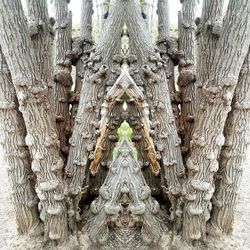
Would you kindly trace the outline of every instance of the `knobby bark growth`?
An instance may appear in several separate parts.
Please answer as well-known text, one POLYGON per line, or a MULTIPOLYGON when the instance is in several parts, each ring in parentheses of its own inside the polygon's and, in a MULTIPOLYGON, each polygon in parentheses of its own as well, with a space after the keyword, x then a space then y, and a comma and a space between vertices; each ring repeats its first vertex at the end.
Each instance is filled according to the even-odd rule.
POLYGON ((62 241, 67 237, 67 225, 66 208, 64 198, 64 183, 62 179, 62 175, 63 161, 59 154, 59 143, 51 106, 48 100, 48 88, 42 79, 41 73, 37 66, 38 64, 32 42, 30 37, 26 18, 20 1, 14 0, 10 5, 8 1, 2 1, 0 7, 2 11, 0 28, 3 34, 0 39, 3 52, 10 70, 18 101, 20 110, 24 119, 27 131, 25 141, 30 150, 32 161, 32 171, 36 174, 37 180, 36 192, 39 199, 40 220, 44 221, 44 233, 46 239, 62 241))
MULTIPOLYGON (((250 2, 246 0, 230 0, 223 20, 223 0, 204 0, 201 18, 195 19, 196 0, 184 0, 179 15, 178 39, 171 37, 168 0, 158 0, 158 32, 157 49, 154 48, 150 32, 155 19, 147 3, 134 0, 113 0, 105 2, 102 17, 99 13, 98 22, 102 30, 95 47, 92 31, 93 4, 91 0, 82 0, 80 35, 72 40, 72 16, 68 9, 68 0, 52 0, 55 18, 49 18, 46 0, 27 0, 27 19, 22 9, 21 0, 1 0, 0 5, 0 43, 2 51, 0 55, 0 111, 1 141, 12 191, 18 231, 32 235, 44 233, 46 242, 61 243, 68 239, 68 231, 79 234, 81 229, 88 235, 93 243, 109 242, 109 236, 118 232, 137 232, 145 244, 157 244, 166 227, 173 231, 171 238, 181 233, 183 241, 194 243, 205 240, 207 232, 215 236, 231 232, 239 193, 239 189, 249 136, 250 58, 249 54, 250 36, 250 2), (175 83, 174 68, 177 64, 179 69, 178 83, 181 95, 175 83), (76 66, 75 86, 71 89, 73 83, 71 75, 72 65, 76 66)), ((94 10, 101 5, 96 1, 94 10)))
POLYGON ((72 13, 68 11, 68 0, 53 0, 52 2, 54 11, 55 21, 54 27, 55 31, 54 46, 54 77, 55 85, 54 89, 55 117, 60 140, 61 150, 64 155, 67 155, 69 150, 68 145, 68 138, 70 134, 71 130, 70 124, 69 105, 69 95, 70 89, 72 85, 71 68, 72 62, 71 63, 72 51, 72 39, 71 35, 72 29, 72 13))
POLYGON ((6 160, 9 180, 11 187, 12 194, 16 218, 17 228, 18 232, 22 234, 27 233, 31 235, 41 233, 42 229, 37 208, 38 199, 34 189, 35 179, 31 169, 31 163, 29 151, 25 142, 26 130, 22 116, 18 109, 18 104, 15 91, 8 66, 1 51, 0 52, 0 104, 1 102, 0 110, 1 132, 1 143, 3 147, 5 162, 6 160))
POLYGON ((179 71, 178 84, 180 88, 182 101, 181 106, 180 125, 182 137, 182 153, 185 154, 189 151, 189 146, 191 138, 193 128, 195 108, 196 92, 195 83, 196 79, 195 62, 195 22, 194 24, 195 17, 195 13, 197 2, 196 0, 183 0, 182 3, 182 11, 179 12, 178 20, 179 30, 178 28, 179 36, 179 49, 184 56, 178 62, 179 67, 179 71))
MULTIPOLYGON (((250 40, 250 32, 249 34, 250 25, 248 12, 250 8, 250 1, 240 1, 230 0, 226 15, 224 19, 222 29, 217 46, 217 50, 214 59, 214 63, 202 88, 199 100, 197 114, 198 119, 194 124, 194 131, 191 142, 191 153, 187 160, 188 175, 188 179, 185 185, 186 193, 186 200, 184 208, 183 235, 186 240, 196 240, 206 237, 206 223, 209 219, 212 205, 210 201, 213 195, 214 189, 214 173, 218 171, 218 159, 221 147, 224 145, 225 139, 223 132, 228 112, 231 110, 231 104, 239 73, 245 57, 247 53, 250 40)), ((216 204, 214 199, 212 202, 216 204)))

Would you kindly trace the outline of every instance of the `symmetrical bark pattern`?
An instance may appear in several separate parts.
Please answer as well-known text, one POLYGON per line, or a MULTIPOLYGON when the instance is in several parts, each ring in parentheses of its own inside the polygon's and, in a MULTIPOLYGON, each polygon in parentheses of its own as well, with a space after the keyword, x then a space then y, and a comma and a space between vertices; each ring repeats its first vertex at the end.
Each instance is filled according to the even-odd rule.
POLYGON ((103 243, 108 239, 109 233, 108 223, 112 223, 114 227, 119 227, 130 228, 140 226, 141 228, 141 238, 148 244, 158 242, 165 226, 163 222, 158 214, 160 209, 158 202, 151 197, 151 191, 145 180, 141 171, 135 155, 135 150, 126 133, 116 147, 117 152, 110 167, 110 169, 105 181, 99 190, 99 197, 91 203, 90 209, 92 213, 92 217, 87 224, 88 224, 88 232, 91 239, 94 243, 98 242, 103 243))

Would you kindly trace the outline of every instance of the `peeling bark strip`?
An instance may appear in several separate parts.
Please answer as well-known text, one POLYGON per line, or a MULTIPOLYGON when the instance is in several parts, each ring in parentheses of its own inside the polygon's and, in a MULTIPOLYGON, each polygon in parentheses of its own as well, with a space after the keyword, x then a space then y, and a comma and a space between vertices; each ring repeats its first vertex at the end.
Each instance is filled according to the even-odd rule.
POLYGON ((32 181, 33 177, 31 169, 30 154, 25 142, 25 136, 26 132, 24 122, 21 114, 18 110, 18 107, 15 90, 12 82, 10 73, 2 52, 0 51, 0 132, 1 143, 4 153, 4 158, 6 162, 9 180, 12 191, 17 227, 17 231, 22 234, 27 233, 30 235, 36 235, 43 232, 42 226, 39 219, 37 204, 38 204, 38 199, 36 195, 32 181))
POLYGON ((19 104, 19 110, 22 112, 27 130, 26 143, 29 147, 32 159, 32 170, 36 173, 37 179, 37 184, 36 191, 40 201, 38 205, 40 212, 40 217, 44 222, 44 231, 46 239, 57 240, 61 242, 67 239, 67 227, 66 210, 64 198, 64 184, 62 178, 62 173, 63 161, 59 155, 59 143, 51 109, 48 99, 48 90, 46 85, 41 79, 41 72, 38 71, 37 62, 31 40, 29 36, 27 21, 23 12, 21 1, 17 0, 10 1, 4 0, 0 2, 0 30, 1 34, 0 39, 0 43, 7 62, 10 69, 19 104))
POLYGON ((182 3, 182 11, 179 12, 179 31, 179 49, 184 56, 180 59, 179 64, 179 73, 178 84, 180 88, 182 101, 181 106, 180 124, 182 137, 182 153, 185 154, 189 151, 190 142, 193 128, 194 118, 195 102, 196 98, 195 85, 196 78, 195 65, 195 25, 194 21, 195 17, 195 11, 197 4, 197 0, 183 0, 182 3))
POLYGON ((250 18, 249 14, 250 8, 250 2, 246 0, 231 0, 229 4, 226 16, 225 16, 221 34, 218 43, 218 50, 215 56, 213 66, 208 79, 203 88, 197 113, 199 120, 195 122, 194 132, 191 143, 191 154, 187 161, 187 167, 189 171, 186 185, 186 200, 184 208, 183 237, 187 240, 197 240, 206 236, 206 221, 208 221, 210 216, 211 204, 210 200, 213 194, 214 190, 213 178, 218 169, 218 163, 217 159, 221 148, 224 144, 224 140, 223 131, 227 115, 231 108, 230 106, 240 70, 249 47, 250 41, 250 18))
POLYGON ((55 23, 54 28, 55 28, 54 51, 54 76, 55 86, 54 90, 55 108, 56 122, 59 135, 59 139, 61 144, 61 151, 67 156, 69 149, 67 143, 67 138, 69 135, 71 130, 70 125, 69 102, 69 92, 72 85, 71 68, 72 50, 71 46, 72 42, 71 36, 72 20, 72 14, 68 10, 68 0, 54 0, 52 1, 55 18, 55 23))
POLYGON ((239 80, 236 87, 232 104, 232 109, 227 118, 224 131, 225 139, 225 143, 220 155, 220 167, 217 176, 217 186, 212 201, 213 205, 210 233, 219 233, 223 232, 228 233, 232 232, 232 229, 236 208, 238 201, 240 186, 244 164, 246 157, 247 147, 250 142, 250 99, 250 52, 248 52, 240 73, 239 80))
POLYGON ((78 38, 77 47, 80 49, 74 48, 74 42, 73 45, 73 53, 74 51, 76 55, 78 49, 80 54, 77 59, 76 66, 76 71, 75 86, 74 91, 71 98, 72 107, 71 110, 71 128, 73 128, 75 119, 77 112, 80 96, 81 89, 82 87, 82 83, 85 71, 84 66, 84 62, 89 58, 90 52, 91 49, 93 45, 92 34, 92 19, 93 9, 92 0, 82 0, 81 3, 81 9, 80 32, 80 37, 78 38), (79 58, 80 55, 80 60, 79 58))

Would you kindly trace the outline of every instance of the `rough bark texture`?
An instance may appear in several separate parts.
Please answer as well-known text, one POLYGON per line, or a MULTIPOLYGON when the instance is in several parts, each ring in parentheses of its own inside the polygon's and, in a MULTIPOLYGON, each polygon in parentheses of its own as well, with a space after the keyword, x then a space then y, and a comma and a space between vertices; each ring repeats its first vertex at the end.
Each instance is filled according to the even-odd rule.
POLYGON ((151 195, 151 191, 144 178, 138 162, 135 155, 135 149, 131 141, 129 141, 128 136, 125 134, 120 142, 118 142, 115 149, 117 152, 110 167, 110 169, 104 183, 99 190, 99 197, 91 203, 90 209, 92 214, 87 225, 87 232, 89 233, 91 240, 95 243, 104 243, 107 241, 109 234, 109 224, 112 223, 113 227, 123 228, 128 231, 139 226, 142 239, 148 244, 154 243, 158 242, 165 227, 162 219, 159 215, 160 208, 159 204, 151 195))
POLYGON ((157 43, 159 50, 162 59, 166 61, 166 75, 168 79, 168 84, 171 100, 174 116, 175 116, 176 124, 178 130, 179 132, 179 124, 180 126, 179 117, 179 111, 178 104, 180 103, 179 94, 176 90, 175 86, 174 69, 174 61, 169 57, 168 53, 169 45, 170 37, 170 30, 169 11, 169 7, 168 0, 159 0, 158 3, 158 7, 157 11, 158 17, 158 39, 157 43))
POLYGON ((34 176, 31 170, 31 164, 29 151, 25 143, 25 139, 26 131, 23 119, 21 114, 18 110, 18 105, 15 91, 7 64, 0 49, 0 124, 1 136, 0 136, 4 154, 4 158, 6 162, 9 180, 12 191, 13 202, 14 206, 17 226, 17 231, 22 234, 27 233, 30 235, 35 235, 42 232, 42 226, 39 219, 37 204, 38 204, 38 199, 35 193, 34 186, 34 176))
POLYGON ((69 92, 72 84, 71 69, 71 61, 72 55, 71 46, 72 42, 71 35, 72 17, 71 12, 68 11, 68 0, 53 0, 53 6, 55 19, 55 23, 54 28, 55 28, 54 51, 54 76, 55 86, 54 90, 55 110, 55 115, 59 137, 61 145, 61 150, 66 156, 69 150, 67 140, 69 136, 71 129, 70 125, 69 102, 69 92))
POLYGON ((225 140, 223 131, 227 115, 231 108, 231 103, 236 85, 238 80, 238 76, 245 57, 247 53, 250 40, 250 17, 248 14, 250 10, 250 2, 245 0, 238 1, 231 0, 224 21, 221 34, 218 43, 218 49, 214 59, 214 63, 209 75, 203 87, 197 113, 199 120, 195 121, 194 131, 191 143, 191 154, 187 161, 188 175, 188 179, 185 186, 185 196, 186 200, 184 208, 183 237, 188 240, 197 240, 201 238, 205 238, 206 232, 206 222, 210 216, 211 204, 210 200, 214 191, 214 185, 213 181, 214 173, 218 171, 218 157, 225 140))
POLYGON ((183 54, 183 58, 179 62, 179 73, 178 84, 180 88, 181 94, 181 101, 182 99, 181 108, 180 123, 182 138, 182 153, 185 154, 189 151, 189 146, 191 138, 193 128, 196 93, 195 83, 196 79, 195 64, 195 25, 194 21, 195 17, 195 11, 197 3, 197 0, 183 0, 182 3, 182 11, 179 12, 179 30, 178 28, 179 36, 179 49, 183 54))
POLYGON ((105 81, 104 81, 107 71, 107 65, 112 65, 113 61, 113 55, 119 53, 119 46, 120 42, 119 39, 114 39, 114 37, 120 37, 121 35, 123 24, 122 20, 123 10, 119 8, 117 1, 113 1, 110 13, 104 27, 101 39, 94 53, 91 54, 85 65, 86 69, 83 80, 78 111, 75 121, 74 130, 70 142, 71 145, 66 168, 66 180, 69 186, 69 192, 71 196, 75 197, 74 202, 70 205, 73 206, 73 211, 77 212, 79 200, 80 200, 83 193, 81 192, 82 186, 86 185, 86 171, 88 171, 89 164, 93 157, 93 152, 96 142, 96 135, 98 135, 98 125, 100 108, 103 101, 105 86, 105 81))
POLYGON ((41 73, 41 77, 45 84, 47 84, 49 93, 50 95, 49 100, 53 106, 53 89, 54 85, 52 76, 53 72, 52 61, 52 39, 53 33, 52 28, 53 20, 49 19, 47 4, 47 1, 41 0, 26 0, 26 4, 28 13, 28 22, 29 30, 35 52, 36 59, 38 63, 37 67, 41 73))
MULTIPOLYGON (((90 50, 93 44, 92 37, 92 19, 93 9, 92 0, 82 0, 81 5, 81 11, 80 32, 79 42, 80 44, 81 56, 79 60, 77 60, 76 65, 76 71, 75 86, 73 94, 71 100, 72 105, 71 112, 71 127, 73 127, 76 114, 77 114, 77 110, 80 97, 81 88, 82 86, 82 82, 84 75, 85 71, 84 64, 89 57, 90 53, 90 50)), ((74 52, 74 47, 73 50, 74 52)))
POLYGON ((147 94, 147 101, 149 105, 152 125, 150 133, 154 141, 156 150, 158 153, 162 168, 161 173, 163 181, 162 185, 167 185, 168 191, 168 195, 172 203, 172 218, 175 219, 181 216, 181 210, 178 197, 181 192, 181 185, 185 173, 182 161, 180 146, 180 139, 178 136, 174 118, 166 76, 162 61, 159 56, 155 52, 148 33, 144 32, 146 29, 146 25, 141 16, 135 1, 123 2, 126 15, 125 19, 128 29, 129 37, 132 42, 132 52, 138 56, 137 63, 139 69, 142 68, 139 72, 144 82, 144 87, 147 94))
POLYGON ((197 54, 199 55, 197 58, 197 81, 195 85, 197 86, 196 93, 196 105, 197 105, 201 90, 202 87, 209 78, 210 73, 215 62, 214 57, 216 52, 218 40, 221 32, 223 12, 223 6, 224 0, 216 0, 212 1, 208 0, 203 1, 202 13, 201 18, 196 19, 197 30, 196 34, 197 38, 197 54))
POLYGON ((220 232, 230 233, 232 230, 236 208, 238 202, 240 186, 245 158, 246 160, 247 147, 250 141, 250 130, 249 126, 250 122, 250 52, 248 52, 240 73, 239 80, 236 87, 232 104, 232 109, 227 118, 224 132, 225 138, 225 142, 220 155, 220 165, 217 177, 215 193, 212 200, 213 204, 212 217, 210 221, 212 227, 210 229, 216 233, 222 233, 220 232))
POLYGON ((0 43, 11 73, 19 104, 19 109, 22 113, 27 130, 26 143, 29 147, 32 159, 32 170, 36 173, 37 179, 37 185, 36 190, 39 200, 40 217, 44 222, 45 239, 63 241, 67 239, 67 226, 66 211, 64 197, 64 184, 62 178, 62 173, 63 161, 59 155, 59 143, 51 109, 48 99, 48 89, 41 78, 41 73, 38 69, 35 54, 32 48, 32 42, 29 36, 27 21, 23 12, 22 6, 20 0, 15 0, 10 2, 6 0, 0 3, 1 18, 0 23, 0 30, 1 32, 0 43))

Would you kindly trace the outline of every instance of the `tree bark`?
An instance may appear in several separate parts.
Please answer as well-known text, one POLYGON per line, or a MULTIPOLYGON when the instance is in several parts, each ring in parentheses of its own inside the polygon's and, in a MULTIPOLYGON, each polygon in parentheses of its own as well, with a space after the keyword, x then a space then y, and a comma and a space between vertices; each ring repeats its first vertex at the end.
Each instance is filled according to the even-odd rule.
POLYGON ((68 0, 53 0, 53 7, 55 19, 55 23, 54 56, 54 75, 55 87, 54 91, 55 107, 55 111, 57 127, 58 132, 61 145, 61 150, 64 155, 68 155, 69 148, 67 141, 71 131, 70 123, 69 102, 69 92, 72 85, 71 69, 72 47, 71 29, 72 27, 72 14, 68 10, 68 0))
POLYGON ((198 100, 201 93, 201 88, 205 83, 208 78, 209 80, 209 75, 215 62, 214 61, 214 57, 217 49, 217 45, 221 31, 222 26, 223 8, 224 0, 214 0, 212 1, 208 0, 204 0, 203 3, 201 19, 196 19, 197 29, 196 33, 197 39, 197 54, 199 55, 197 58, 197 71, 196 94, 196 99, 195 101, 197 106, 199 100, 198 100))
POLYGON ((122 20, 124 14, 123 9, 119 8, 119 3, 115 0, 111 5, 110 13, 105 23, 104 30, 94 53, 91 54, 85 65, 86 69, 82 84, 82 92, 81 90, 79 105, 72 136, 70 139, 70 149, 66 169, 66 180, 69 186, 69 193, 73 200, 71 204, 73 212, 71 216, 77 216, 78 210, 78 204, 83 194, 81 191, 83 185, 87 186, 86 180, 89 163, 92 158, 96 141, 96 135, 98 135, 98 130, 99 114, 104 95, 106 80, 106 74, 110 74, 107 70, 107 65, 113 65, 113 55, 118 54, 119 51, 120 39, 122 28, 124 24, 122 20))
POLYGON ((19 104, 19 109, 22 113, 27 130, 26 143, 29 147, 32 159, 32 170, 36 173, 37 179, 37 184, 36 191, 40 201, 38 206, 40 211, 40 217, 44 222, 44 230, 45 238, 61 242, 67 239, 67 223, 66 208, 64 198, 64 184, 62 178, 63 161, 59 155, 59 143, 56 131, 56 126, 54 122, 51 107, 48 100, 48 90, 46 85, 41 78, 41 73, 38 69, 38 64, 29 34, 27 23, 20 0, 9 1, 5 0, 0 2, 1 17, 0 26, 1 35, 0 40, 1 46, 12 75, 12 79, 16 92, 19 104))
POLYGON ((220 155, 220 161, 219 170, 217 175, 216 188, 215 193, 212 200, 213 204, 212 217, 210 221, 211 226, 210 230, 216 233, 222 233, 220 232, 230 233, 232 230, 236 208, 238 202, 240 185, 242 177, 242 173, 245 159, 246 159, 247 147, 249 143, 250 129, 249 127, 250 121, 250 52, 248 52, 241 70, 238 83, 236 87, 232 104, 232 109, 227 118, 224 131, 225 139, 225 143, 220 155))
POLYGON ((26 131, 23 119, 21 114, 18 110, 18 105, 15 91, 7 64, 0 49, 0 118, 1 142, 3 149, 10 185, 12 190, 12 194, 17 226, 17 231, 21 234, 27 233, 30 235, 37 235, 38 233, 42 233, 42 226, 39 218, 37 205, 38 203, 38 199, 35 193, 33 175, 31 169, 31 164, 29 151, 25 143, 25 139, 26 131))
POLYGON ((71 126, 73 129, 75 117, 77 113, 78 104, 79 102, 81 89, 82 85, 82 81, 84 76, 84 64, 89 57, 90 53, 90 50, 93 45, 92 34, 92 19, 93 9, 92 0, 82 0, 81 5, 81 11, 80 32, 80 42, 82 50, 81 56, 79 60, 77 61, 76 66, 76 72, 75 85, 74 92, 72 97, 71 120, 71 126))
POLYGON ((159 0, 158 3, 158 7, 157 11, 158 17, 158 39, 157 43, 162 59, 166 61, 166 75, 168 79, 168 84, 171 100, 173 111, 175 117, 176 125, 179 132, 179 127, 180 123, 179 116, 180 111, 178 107, 178 105, 180 101, 179 97, 179 93, 177 92, 175 87, 174 68, 175 64, 173 60, 169 57, 168 52, 168 48, 170 37, 170 30, 169 9, 169 5, 168 0, 159 0))
POLYGON ((197 0, 183 0, 182 3, 182 11, 179 12, 179 30, 178 28, 179 36, 179 50, 183 52, 184 57, 179 61, 179 73, 178 84, 180 88, 182 101, 181 105, 180 126, 182 129, 182 153, 185 154, 189 151, 190 142, 193 128, 196 93, 195 83, 196 79, 195 64, 195 22, 194 24, 195 16, 195 11, 197 3, 197 0))
POLYGON ((38 63, 38 69, 41 73, 41 77, 42 79, 48 87, 50 96, 49 99, 51 101, 51 105, 54 105, 53 100, 53 90, 54 84, 52 76, 53 72, 52 61, 52 36, 53 32, 52 29, 52 25, 50 22, 47 5, 47 2, 43 0, 26 0, 27 11, 28 17, 28 22, 29 30, 31 38, 35 52, 36 59, 38 63))
POLYGON ((181 193, 181 187, 185 173, 180 150, 180 139, 178 136, 169 93, 168 85, 162 60, 161 60, 159 55, 155 53, 150 37, 149 32, 144 32, 146 29, 146 25, 142 17, 135 1, 129 1, 127 2, 122 2, 125 14, 125 21, 128 28, 129 37, 133 44, 133 53, 138 56, 137 63, 139 71, 144 83, 145 92, 147 93, 147 101, 149 105, 152 125, 151 130, 151 135, 154 139, 155 147, 161 159, 160 161, 162 168, 161 173, 163 177, 163 181, 162 185, 167 185, 169 192, 169 197, 172 203, 173 212, 172 214, 172 218, 181 217, 181 207, 177 204, 180 200, 178 198, 181 193))
POLYGON ((218 169, 218 158, 221 147, 224 143, 223 131, 227 115, 231 108, 230 107, 233 95, 237 82, 239 73, 245 57, 247 53, 250 41, 250 18, 248 14, 250 10, 250 2, 245 0, 238 1, 230 0, 226 16, 224 20, 222 31, 218 43, 217 52, 214 59, 214 63, 209 75, 202 89, 202 93, 199 104, 197 114, 198 119, 195 123, 191 144, 191 154, 187 161, 188 175, 188 179, 185 185, 186 192, 185 196, 186 200, 184 208, 183 237, 188 241, 193 240, 204 239, 206 234, 206 222, 210 216, 211 203, 210 200, 214 191, 214 174, 218 169))

